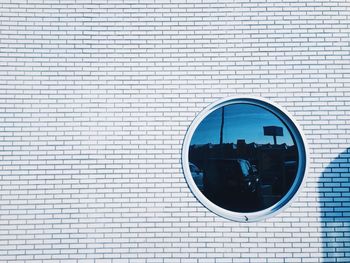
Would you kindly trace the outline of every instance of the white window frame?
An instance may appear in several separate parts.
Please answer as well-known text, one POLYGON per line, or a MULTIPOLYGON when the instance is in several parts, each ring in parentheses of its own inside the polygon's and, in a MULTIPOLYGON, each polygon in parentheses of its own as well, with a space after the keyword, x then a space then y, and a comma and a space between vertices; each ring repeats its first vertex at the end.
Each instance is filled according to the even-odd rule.
POLYGON ((235 96, 235 97, 224 98, 213 103, 200 112, 190 125, 184 139, 182 150, 182 164, 183 170, 188 186, 196 198, 207 208, 214 213, 228 219, 241 222, 246 222, 259 221, 273 216, 281 212, 289 206, 301 190, 305 182, 307 173, 309 160, 308 159, 308 149, 305 137, 295 119, 285 110, 278 105, 264 98, 259 97, 247 96, 239 97, 235 96), (212 112, 224 106, 236 104, 240 104, 242 103, 249 104, 261 107, 271 112, 284 122, 294 139, 298 150, 298 167, 296 177, 289 191, 286 193, 282 199, 272 206, 256 212, 235 212, 224 209, 210 201, 197 187, 192 177, 189 166, 189 148, 192 137, 199 124, 212 112))

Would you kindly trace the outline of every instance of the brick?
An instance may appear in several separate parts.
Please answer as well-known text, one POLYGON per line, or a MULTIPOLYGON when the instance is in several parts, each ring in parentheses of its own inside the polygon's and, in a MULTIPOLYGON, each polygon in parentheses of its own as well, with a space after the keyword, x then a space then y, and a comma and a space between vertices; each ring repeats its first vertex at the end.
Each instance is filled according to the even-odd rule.
POLYGON ((349 60, 350 14, 345 0, 323 1, 302 0, 297 2, 273 1, 159 2, 155 1, 108 3, 103 0, 97 3, 67 1, 55 4, 42 2, 6 1, 0 6, 1 19, 0 100, 0 257, 2 261, 31 262, 86 262, 335 262, 349 262, 350 210, 349 193, 349 122, 349 60), (284 107, 296 118, 306 135, 310 150, 310 170, 303 190, 293 204, 275 217, 260 222, 245 224, 223 219, 204 208, 190 193, 181 169, 181 149, 186 130, 196 115, 205 107, 222 97, 245 94, 265 97, 284 107))

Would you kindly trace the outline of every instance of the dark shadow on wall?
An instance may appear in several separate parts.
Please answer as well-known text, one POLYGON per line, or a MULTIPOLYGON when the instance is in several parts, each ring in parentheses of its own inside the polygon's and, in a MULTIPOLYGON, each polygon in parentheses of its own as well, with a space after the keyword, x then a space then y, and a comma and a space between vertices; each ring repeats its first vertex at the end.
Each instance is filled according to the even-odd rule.
POLYGON ((323 257, 321 262, 350 262, 350 147, 347 150, 338 155, 338 157, 331 162, 324 171, 320 179, 320 189, 319 187, 321 212, 323 257))

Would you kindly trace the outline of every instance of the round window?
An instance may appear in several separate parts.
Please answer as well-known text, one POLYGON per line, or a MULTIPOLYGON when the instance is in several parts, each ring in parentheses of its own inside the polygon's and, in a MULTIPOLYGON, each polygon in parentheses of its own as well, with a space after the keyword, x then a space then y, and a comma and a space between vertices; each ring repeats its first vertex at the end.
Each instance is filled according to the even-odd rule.
POLYGON ((271 216, 287 205, 296 194, 302 184, 306 170, 307 160, 305 142, 301 133, 296 124, 288 114, 277 106, 263 99, 249 98, 230 98, 215 103, 207 108, 194 120, 187 133, 184 143, 182 159, 186 179, 193 193, 203 205, 213 212, 226 218, 241 221, 256 221, 271 216))

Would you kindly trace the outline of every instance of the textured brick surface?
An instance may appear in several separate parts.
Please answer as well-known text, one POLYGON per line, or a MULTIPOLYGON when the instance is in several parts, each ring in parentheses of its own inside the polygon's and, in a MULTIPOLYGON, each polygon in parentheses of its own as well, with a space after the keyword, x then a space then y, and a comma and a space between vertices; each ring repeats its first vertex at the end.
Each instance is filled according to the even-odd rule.
POLYGON ((0 4, 0 239, 0 261, 33 261, 144 262, 350 262, 350 70, 350 3, 346 0, 334 0, 140 1, 40 1, 2 0, 0 4), (263 96, 283 106, 296 118, 303 129, 310 147, 310 169, 305 187, 293 204, 277 216, 261 222, 244 224, 228 221, 213 214, 196 201, 187 186, 181 168, 181 147, 187 128, 195 116, 207 105, 222 97, 245 94, 263 96))

